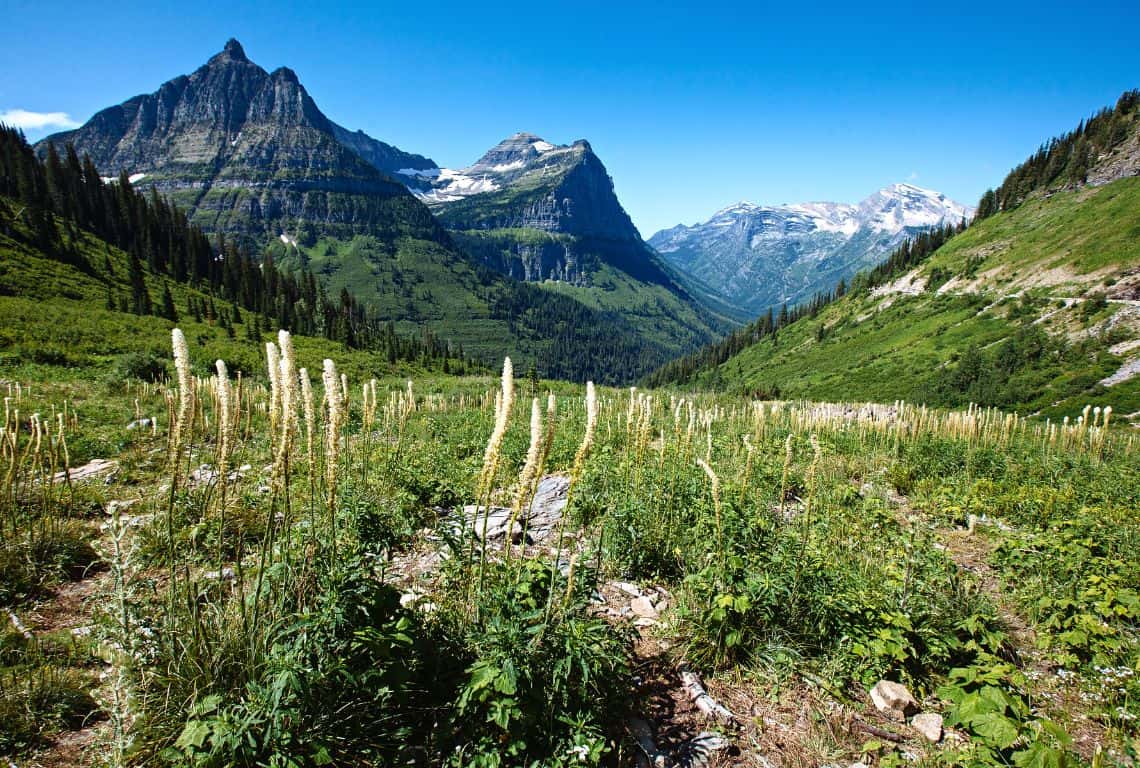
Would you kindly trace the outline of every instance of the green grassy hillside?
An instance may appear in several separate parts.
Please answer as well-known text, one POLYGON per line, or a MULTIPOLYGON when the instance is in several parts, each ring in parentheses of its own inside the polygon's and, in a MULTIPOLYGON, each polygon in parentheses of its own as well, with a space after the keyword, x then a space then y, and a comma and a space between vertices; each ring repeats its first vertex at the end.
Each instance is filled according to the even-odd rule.
MULTIPOLYGON (((161 371, 169 360, 169 330, 181 326, 204 376, 211 372, 214 359, 224 359, 231 371, 260 372, 264 369, 264 342, 273 339, 275 330, 259 316, 256 329, 251 328, 257 313, 241 312, 241 322, 231 323, 232 332, 215 319, 195 320, 188 304, 212 301, 207 293, 148 273, 145 278, 150 296, 157 302, 169 288, 178 317, 177 322, 151 315, 138 315, 111 307, 130 294, 127 254, 88 233, 78 232, 74 253, 65 260, 47 254, 29 243, 30 236, 11 215, 14 204, 0 197, 0 216, 6 225, 0 228, 0 371, 26 377, 49 374, 52 378, 146 376, 161 371)), ((391 365, 382 354, 347 349, 343 344, 316 337, 295 336, 299 364, 319 372, 323 358, 336 356, 356 378, 415 375, 427 372, 426 366, 404 361, 391 365)), ((231 305, 214 299, 218 312, 232 312, 231 305)))
POLYGON ((1098 383, 1137 357, 1140 320, 1140 181, 1134 177, 1103 186, 1034 197, 1013 211, 992 216, 956 236, 919 267, 886 285, 857 291, 748 348, 715 369, 697 372, 697 383, 804 398, 887 401, 905 399, 941 405, 961 405, 971 401, 1049 415, 1074 414, 1087 402, 1110 405, 1121 415, 1140 411, 1140 376, 1107 387, 1098 383))
POLYGON ((665 286, 641 282, 603 263, 598 265, 599 276, 590 288, 576 289, 550 281, 539 284, 523 283, 476 264, 446 247, 409 237, 391 244, 363 234, 348 241, 321 237, 310 247, 279 242, 270 247, 279 265, 310 268, 332 293, 346 287, 377 315, 395 320, 397 329, 410 330, 426 323, 440 336, 462 345, 465 353, 487 361, 510 353, 522 366, 534 361, 543 375, 574 380, 592 378, 612 384, 632 380, 671 358, 702 345, 730 326, 727 320, 702 314, 665 286))

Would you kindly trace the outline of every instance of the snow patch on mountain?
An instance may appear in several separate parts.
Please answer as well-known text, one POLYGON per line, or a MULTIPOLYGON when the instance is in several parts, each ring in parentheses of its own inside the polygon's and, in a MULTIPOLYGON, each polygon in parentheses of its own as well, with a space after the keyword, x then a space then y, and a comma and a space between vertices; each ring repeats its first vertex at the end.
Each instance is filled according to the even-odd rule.
POLYGON ((715 212, 707 221, 688 226, 681 225, 656 233, 648 241, 674 266, 718 290, 727 299, 760 311, 774 303, 803 300, 820 290, 830 290, 838 281, 879 262, 908 236, 931 227, 957 223, 972 216, 973 209, 949 199, 944 194, 902 182, 883 188, 856 204, 817 202, 761 206, 744 200, 715 212))
POLYGON ((555 145, 535 135, 520 132, 497 144, 472 165, 462 169, 433 169, 434 175, 423 172, 405 174, 430 181, 430 188, 409 187, 414 194, 429 204, 442 204, 501 189, 529 174, 545 175, 560 170, 564 163, 573 160, 566 155, 580 153, 582 146, 581 142, 570 145, 555 145))

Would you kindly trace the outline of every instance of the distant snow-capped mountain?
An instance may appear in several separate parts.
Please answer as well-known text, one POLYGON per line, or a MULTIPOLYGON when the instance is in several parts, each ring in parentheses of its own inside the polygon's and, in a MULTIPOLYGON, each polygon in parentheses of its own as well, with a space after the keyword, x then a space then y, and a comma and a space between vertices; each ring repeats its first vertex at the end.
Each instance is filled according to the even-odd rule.
POLYGON ((783 302, 796 303, 882 260, 908 236, 934 226, 958 222, 973 215, 973 209, 949 199, 941 193, 902 183, 883 188, 855 205, 823 202, 763 206, 744 201, 718 211, 707 221, 690 226, 681 225, 655 233, 648 241, 669 263, 720 292, 727 299, 754 313, 783 302))

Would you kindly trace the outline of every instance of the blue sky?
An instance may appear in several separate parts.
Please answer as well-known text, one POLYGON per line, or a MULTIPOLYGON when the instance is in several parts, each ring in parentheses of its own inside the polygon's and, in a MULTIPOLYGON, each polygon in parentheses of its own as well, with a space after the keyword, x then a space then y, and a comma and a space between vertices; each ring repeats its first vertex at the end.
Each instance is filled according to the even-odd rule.
MULTIPOLYGON (((51 3, 4 0, 0 53, 0 112, 64 113, 76 121, 200 66, 233 35, 266 70, 289 65, 331 119, 452 167, 466 166, 500 139, 522 129, 559 143, 587 137, 610 171, 620 197, 644 236, 679 222, 692 223, 739 199, 770 203, 822 200, 854 202, 886 184, 908 180, 970 204, 1041 143, 1140 83, 1140 54, 1134 36, 1140 25, 1140 2, 937 4, 915 10, 910 3, 701 3, 545 2, 484 4, 468 2, 294 3, 289 2, 51 3)), ((37 118, 24 115, 30 139, 56 128, 33 128, 37 118)))

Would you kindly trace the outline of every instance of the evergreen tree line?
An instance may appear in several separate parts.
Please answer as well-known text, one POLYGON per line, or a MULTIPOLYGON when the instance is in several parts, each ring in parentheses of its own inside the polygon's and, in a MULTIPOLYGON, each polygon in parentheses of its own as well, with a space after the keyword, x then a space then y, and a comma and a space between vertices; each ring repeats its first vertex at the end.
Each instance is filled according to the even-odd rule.
POLYGON ((491 318, 503 320, 524 345, 531 341, 531 352, 541 374, 546 377, 577 381, 592 379, 601 384, 623 384, 662 364, 670 356, 661 346, 646 340, 632 328, 628 319, 617 313, 594 309, 573 298, 542 289, 524 282, 503 280, 489 287, 484 297, 488 301, 491 318))
POLYGON ((1010 210, 1018 206, 1034 191, 1067 186, 1076 186, 1086 182, 1088 173, 1098 156, 1117 147, 1136 129, 1137 108, 1140 104, 1140 90, 1130 90, 1121 95, 1113 109, 1105 108, 1079 124, 1075 130, 1053 139, 1040 147, 1035 154, 1013 169, 996 190, 988 189, 980 199, 975 219, 980 220, 999 212, 1010 210))
POLYGON ((295 274, 276 268, 270 252, 260 263, 248 249, 219 235, 215 244, 178 209, 151 188, 148 194, 135 190, 125 172, 115 183, 105 183, 88 155, 81 159, 69 143, 62 158, 52 144, 41 162, 20 130, 0 125, 0 194, 15 199, 20 207, 18 214, 30 232, 33 244, 46 254, 99 277, 99 272, 79 251, 80 231, 86 231, 127 253, 129 296, 116 296, 107 263, 108 308, 142 314, 155 314, 177 322, 179 313, 167 283, 160 301, 153 301, 147 286, 147 274, 202 290, 210 297, 201 301, 191 297, 184 308, 189 315, 221 325, 234 335, 233 324, 244 322, 248 339, 260 341, 262 332, 277 327, 300 335, 321 336, 352 348, 379 351, 392 363, 402 360, 443 362, 445 368, 459 371, 476 363, 424 326, 419 333, 400 337, 392 324, 370 314, 349 291, 343 290, 334 298, 328 296, 311 271, 304 269, 295 274), (242 309, 254 316, 243 318, 242 309))
MULTIPOLYGON (((931 228, 903 241, 886 259, 874 268, 856 274, 849 285, 842 278, 833 290, 816 293, 811 299, 791 307, 783 303, 777 313, 770 307, 766 314, 746 326, 731 333, 724 338, 683 357, 671 361, 654 371, 643 380, 646 386, 655 387, 686 382, 699 372, 716 368, 748 347, 769 338, 778 343, 779 331, 799 320, 817 316, 822 309, 846 295, 862 293, 884 284, 909 271, 923 262, 954 235, 965 230, 969 224, 964 220, 958 223, 931 228)), ((819 337, 826 333, 821 325, 819 337)))

